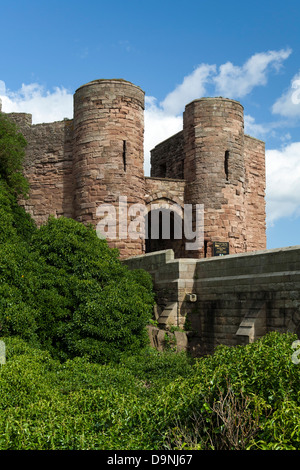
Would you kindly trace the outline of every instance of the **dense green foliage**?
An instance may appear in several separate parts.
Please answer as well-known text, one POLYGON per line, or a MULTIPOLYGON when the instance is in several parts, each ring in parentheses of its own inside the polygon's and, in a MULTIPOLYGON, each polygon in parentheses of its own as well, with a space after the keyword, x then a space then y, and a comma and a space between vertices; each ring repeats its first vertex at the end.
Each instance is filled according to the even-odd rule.
POLYGON ((130 272, 120 261, 117 253, 109 248, 106 241, 98 238, 94 229, 85 226, 73 220, 62 218, 58 219, 50 218, 47 224, 32 232, 29 243, 23 240, 4 243, 0 245, 0 326, 3 335, 18 335, 35 345, 48 349, 54 355, 63 359, 85 355, 99 363, 117 359, 122 352, 135 352, 144 345, 147 338, 145 327, 152 315, 153 297, 149 276, 145 273, 130 272))
POLYGON ((220 346, 212 356, 192 360, 186 353, 176 353, 171 350, 161 353, 147 346, 146 324, 151 317, 153 302, 151 278, 146 272, 128 270, 119 260, 118 253, 97 237, 95 230, 72 220, 50 218, 47 224, 38 229, 17 202, 17 194, 24 194, 26 189, 21 172, 23 141, 19 134, 0 118, 0 338, 5 342, 7 355, 6 363, 0 366, 0 450, 74 450, 97 449, 101 450, 214 449, 287 449, 300 450, 300 366, 292 362, 292 343, 296 338, 290 334, 271 333, 251 345, 236 347, 220 346))
POLYGON ((27 144, 23 135, 18 131, 17 126, 2 113, 0 111, 0 180, 5 181, 14 194, 23 196, 27 195, 29 187, 27 180, 22 174, 23 162, 25 154, 25 149, 27 144))
POLYGON ((299 400, 300 368, 291 362, 293 335, 271 333, 255 343, 240 347, 220 347, 213 356, 201 358, 193 362, 187 355, 170 352, 162 353, 146 348, 134 356, 123 355, 119 363, 96 364, 84 358, 75 358, 62 363, 52 358, 49 352, 29 347, 27 343, 16 337, 5 338, 7 350, 7 363, 0 367, 0 449, 100 449, 154 450, 161 449, 300 449, 300 430, 299 426, 300 406, 299 400))
POLYGON ((117 251, 109 248, 106 240, 98 238, 95 230, 71 219, 50 217, 47 223, 38 229, 28 215, 17 203, 17 183, 23 179, 21 171, 23 139, 11 123, 0 116, 0 331, 3 336, 17 335, 34 345, 49 350, 53 356, 64 359, 80 356, 85 356, 97 362, 118 361, 122 352, 133 353, 146 344, 148 339, 145 327, 152 315, 153 301, 151 278, 146 272, 132 272, 120 261, 117 251))

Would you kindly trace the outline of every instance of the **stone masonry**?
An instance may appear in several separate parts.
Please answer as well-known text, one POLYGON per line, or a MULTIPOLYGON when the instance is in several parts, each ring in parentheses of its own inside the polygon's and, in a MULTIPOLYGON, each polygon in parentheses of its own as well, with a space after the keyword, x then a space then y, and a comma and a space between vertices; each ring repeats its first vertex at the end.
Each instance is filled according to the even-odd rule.
MULTIPOLYGON (((234 346, 250 343, 272 331, 295 333, 299 338, 300 332, 300 246, 260 251, 200 259, 175 259, 173 250, 166 250, 124 260, 130 269, 144 269, 152 275, 157 299, 156 318, 159 327, 150 332, 163 339, 163 332, 170 330, 175 326, 181 329, 181 335, 186 335, 187 347, 193 356, 200 356, 212 353, 218 345, 234 346)), ((180 337, 181 343, 186 344, 180 337)))
MULTIPOLYGON (((116 220, 115 235, 107 238, 110 246, 119 248, 121 259, 163 249, 173 249, 176 258, 210 258, 213 254, 213 242, 228 242, 230 254, 266 249, 265 222, 265 150, 263 142, 244 134, 243 106, 238 102, 224 98, 201 98, 186 105, 183 118, 183 130, 155 147, 151 153, 151 177, 144 177, 144 91, 136 85, 122 79, 94 80, 80 87, 74 94, 74 117, 60 122, 32 125, 31 114, 15 113, 8 114, 18 125, 28 143, 24 172, 30 182, 30 194, 28 200, 20 202, 36 221, 38 225, 45 223, 50 215, 71 217, 79 221, 97 226, 103 215, 99 216, 98 207, 109 203, 115 210, 116 220), (204 244, 196 250, 186 251, 184 237, 180 240, 171 236, 166 240, 160 234, 158 239, 140 236, 134 239, 120 232, 120 197, 127 197, 127 205, 140 204, 146 207, 147 214, 141 223, 140 230, 145 226, 149 228, 154 204, 156 211, 169 213, 172 226, 183 224, 184 205, 204 205, 204 244), (172 212, 174 204, 183 210, 181 216, 172 212)), ((128 212, 126 216, 127 224, 133 221, 133 215, 128 212)), ((107 229, 114 223, 108 219, 107 229)))

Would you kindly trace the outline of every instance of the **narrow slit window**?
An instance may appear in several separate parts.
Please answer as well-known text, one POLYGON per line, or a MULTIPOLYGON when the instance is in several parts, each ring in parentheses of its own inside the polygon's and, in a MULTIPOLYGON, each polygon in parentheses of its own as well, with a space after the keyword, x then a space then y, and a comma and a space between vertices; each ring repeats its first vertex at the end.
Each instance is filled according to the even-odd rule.
POLYGON ((224 168, 226 180, 228 181, 229 177, 229 151, 226 151, 225 153, 224 164, 224 168))
POLYGON ((164 163, 160 165, 160 176, 161 178, 165 178, 166 176, 166 163, 164 163))
POLYGON ((124 170, 126 173, 126 140, 123 140, 123 164, 124 170))

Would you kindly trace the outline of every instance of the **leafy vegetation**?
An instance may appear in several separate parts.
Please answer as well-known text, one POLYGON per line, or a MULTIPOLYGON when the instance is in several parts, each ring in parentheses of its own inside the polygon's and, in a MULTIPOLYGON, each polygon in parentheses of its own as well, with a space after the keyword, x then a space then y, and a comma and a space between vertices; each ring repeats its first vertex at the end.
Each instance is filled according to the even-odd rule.
POLYGON ((25 157, 25 150, 27 143, 22 133, 18 131, 16 124, 12 122, 9 118, 2 113, 0 113, 0 179, 6 182, 9 187, 14 194, 19 195, 26 196, 28 192, 29 188, 28 182, 22 173, 24 157, 25 157))
POLYGON ((0 214, 2 218, 0 234, 0 333, 4 336, 18 335, 33 345, 49 350, 53 356, 64 360, 78 356, 84 356, 97 362, 118 361, 122 353, 134 353, 146 344, 148 339, 145 327, 152 315, 153 301, 151 278, 146 272, 132 272, 120 261, 117 251, 109 248, 106 240, 98 238, 95 230, 71 219, 50 217, 47 223, 38 229, 23 209, 17 205, 17 194, 14 175, 20 174, 19 182, 23 177, 20 172, 22 158, 16 158, 16 154, 23 148, 23 141, 15 128, 5 118, 0 118, 0 214))
POLYGON ((192 361, 187 355, 170 352, 161 353, 147 347, 135 356, 124 355, 118 363, 99 364, 82 357, 61 361, 53 358, 49 352, 29 346, 27 342, 17 337, 6 337, 7 361, 0 369, 0 449, 80 450, 137 449, 145 450, 170 449, 215 449, 291 449, 300 450, 299 411, 299 392, 300 370, 291 360, 291 344, 295 338, 288 334, 271 333, 251 345, 236 348, 220 347, 213 356, 192 361))
MULTIPOLYGON (((0 450, 106 450, 145 450, 170 449, 181 450, 258 449, 269 450, 300 449, 300 365, 292 363, 292 344, 296 337, 290 334, 271 333, 250 345, 234 347, 219 346, 212 356, 193 359, 186 354, 172 351, 158 352, 147 345, 146 325, 151 316, 153 304, 152 280, 147 273, 130 271, 119 261, 118 253, 97 237, 94 230, 72 220, 50 218, 47 224, 38 229, 17 202, 22 177, 14 178, 13 173, 20 172, 20 164, 13 165, 15 153, 2 145, 6 153, 1 153, 0 190, 0 336, 6 345, 6 363, 0 366, 0 450)), ((0 144, 3 127, 7 125, 0 118, 0 144)))
POLYGON ((1 294, 0 307, 0 326, 3 335, 18 335, 34 344, 47 349, 54 355, 63 359, 84 355, 98 362, 105 362, 109 360, 116 360, 123 351, 134 352, 144 345, 147 338, 145 327, 151 317, 153 304, 153 296, 146 273, 138 276, 121 263, 116 252, 110 249, 105 240, 100 240, 94 230, 70 219, 58 219, 50 218, 47 224, 35 230, 30 239, 30 243, 24 241, 4 243, 0 246, 0 290, 1 294))

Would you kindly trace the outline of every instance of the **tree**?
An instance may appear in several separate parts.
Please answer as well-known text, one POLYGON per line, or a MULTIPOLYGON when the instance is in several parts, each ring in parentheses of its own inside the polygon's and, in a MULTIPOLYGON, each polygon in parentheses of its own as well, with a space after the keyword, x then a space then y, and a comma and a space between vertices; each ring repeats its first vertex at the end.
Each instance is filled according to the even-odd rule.
POLYGON ((96 362, 106 362, 119 359, 123 353, 135 353, 148 342, 146 326, 152 315, 153 299, 151 276, 145 272, 137 273, 129 270, 120 260, 117 250, 110 249, 106 241, 98 238, 95 229, 84 225, 72 219, 50 217, 46 224, 37 229, 31 218, 17 202, 19 196, 25 196, 30 186, 21 171, 25 153, 26 141, 13 123, 0 113, 0 318, 0 331, 2 336, 19 336, 32 344, 48 349, 57 357, 64 359, 80 356, 85 356, 96 362))
POLYGON ((25 149, 27 145, 26 140, 15 124, 6 116, 2 113, 0 113, 0 179, 4 180, 10 189, 15 195, 19 195, 25 197, 28 193, 29 185, 27 180, 22 173, 25 154, 25 149))

